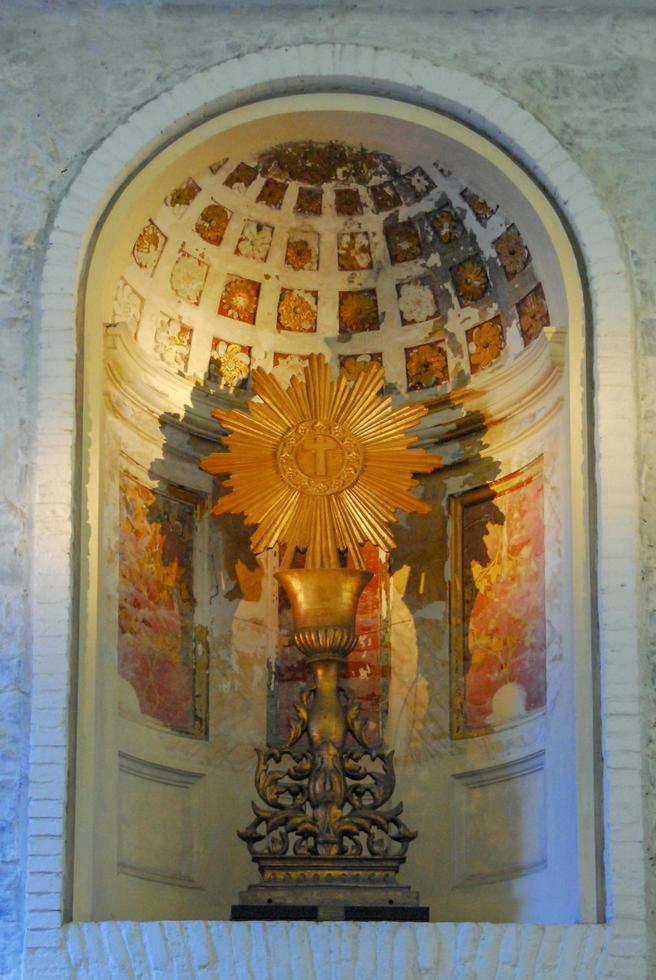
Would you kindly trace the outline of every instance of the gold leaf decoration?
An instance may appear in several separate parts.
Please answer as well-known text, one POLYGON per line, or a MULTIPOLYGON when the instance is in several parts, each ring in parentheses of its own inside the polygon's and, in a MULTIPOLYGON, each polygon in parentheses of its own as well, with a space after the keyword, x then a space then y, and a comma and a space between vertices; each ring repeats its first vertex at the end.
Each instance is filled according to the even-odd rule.
POLYGON ((282 567, 289 567, 297 549, 306 551, 305 568, 339 568, 341 553, 348 551, 356 567, 364 568, 360 545, 366 541, 390 551, 396 545, 387 525, 396 520, 396 510, 426 514, 431 508, 407 491, 418 484, 412 473, 429 473, 439 465, 440 457, 410 446, 417 440, 405 432, 416 426, 426 410, 422 404, 392 409, 391 399, 379 396, 383 380, 383 367, 374 363, 350 385, 343 376, 332 382, 324 356, 311 354, 302 381, 294 377, 286 391, 271 373, 257 367, 252 374, 252 386, 259 399, 248 402, 247 410, 216 410, 212 413, 230 433, 222 439, 229 452, 211 454, 201 460, 202 468, 213 475, 230 474, 225 484, 232 492, 221 497, 213 508, 214 514, 243 513, 246 523, 258 525, 250 540, 255 554, 282 542, 286 546, 282 567))

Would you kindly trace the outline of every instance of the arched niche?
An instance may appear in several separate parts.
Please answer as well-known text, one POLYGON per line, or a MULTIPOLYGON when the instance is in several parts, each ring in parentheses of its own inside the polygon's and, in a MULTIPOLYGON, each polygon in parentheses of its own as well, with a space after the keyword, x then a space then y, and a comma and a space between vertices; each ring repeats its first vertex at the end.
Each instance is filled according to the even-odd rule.
MULTIPOLYGON (((248 377, 232 384, 220 361, 230 343, 240 363, 284 370, 284 358, 322 349, 338 369, 354 370, 368 356, 381 357, 392 397, 427 402, 421 441, 444 457, 444 467, 422 484, 435 509, 426 525, 402 521, 397 552, 378 602, 379 723, 398 754, 398 790, 410 822, 420 832, 405 873, 437 919, 538 922, 596 921, 602 913, 595 661, 593 633, 585 299, 580 269, 563 219, 534 180, 494 143, 448 116, 390 99, 318 94, 263 101, 212 117, 165 147, 126 181, 105 214, 90 256, 82 306, 84 344, 83 541, 73 909, 75 918, 219 918, 254 873, 234 831, 248 821, 253 746, 263 742, 280 705, 267 694, 280 650, 280 609, 272 578, 275 555, 253 563, 237 521, 219 527, 206 516, 213 488, 196 463, 219 436, 210 409, 248 397, 248 377), (144 499, 144 529, 191 521, 194 557, 184 586, 194 592, 187 625, 187 658, 209 659, 209 687, 187 688, 191 708, 165 722, 134 663, 117 672, 126 551, 134 542, 119 529, 133 518, 144 499), (502 685, 483 664, 476 693, 465 675, 486 655, 469 647, 471 619, 492 638, 474 579, 514 544, 502 530, 505 521, 522 539, 526 571, 500 572, 509 604, 528 601, 519 587, 527 574, 543 592, 530 615, 544 618, 532 649, 542 665, 530 682, 511 670, 502 685), (369 176, 347 162, 318 183, 288 160, 290 146, 331 143, 373 154, 369 176), (341 295, 376 294, 377 328, 349 330, 341 295), (293 293, 309 306, 313 329, 289 330, 279 314, 285 293, 293 293), (232 278, 257 285, 257 306, 241 318, 226 288, 232 278), (370 255, 361 267, 340 248, 341 236, 360 237, 370 255), (299 189, 322 187, 321 214, 299 210, 299 189), (483 270, 469 295, 458 270, 474 259, 483 270), (354 189, 360 205, 349 213, 339 207, 335 190, 354 189), (407 225, 411 251, 395 255, 396 225, 407 225), (295 269, 289 245, 301 240, 306 266, 295 269), (526 506, 535 508, 526 528, 516 514, 526 506), (456 237, 441 241, 446 214, 456 237), (530 296, 537 298, 533 320, 523 311, 530 296), (482 325, 494 356, 484 353, 482 325), (206 696, 210 715, 195 712, 206 696), (427 348, 419 367, 412 351, 427 348)), ((502 593, 486 608, 499 615, 502 593)))

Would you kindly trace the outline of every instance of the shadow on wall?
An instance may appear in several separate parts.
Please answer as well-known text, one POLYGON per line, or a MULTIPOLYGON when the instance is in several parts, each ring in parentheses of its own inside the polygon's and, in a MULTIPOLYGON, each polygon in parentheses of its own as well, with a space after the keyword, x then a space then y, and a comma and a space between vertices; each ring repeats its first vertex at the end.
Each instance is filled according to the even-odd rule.
MULTIPOLYGON (((207 711, 198 700, 207 697, 207 682, 198 685, 198 670, 207 672, 207 628, 195 622, 198 602, 210 598, 195 595, 195 568, 199 521, 206 519, 206 502, 185 478, 180 455, 199 457, 216 449, 199 427, 199 418, 208 418, 208 392, 199 387, 192 389, 190 403, 182 419, 168 414, 161 416, 162 454, 150 467, 151 488, 142 487, 126 476, 122 476, 121 499, 119 670, 134 688, 142 711, 182 733, 207 738, 207 711)), ((500 474, 500 463, 486 455, 485 420, 481 413, 462 410, 455 424, 456 435, 438 446, 446 462, 434 476, 423 478, 420 492, 432 504, 436 518, 403 515, 394 530, 397 546, 387 560, 382 555, 381 574, 403 582, 402 601, 411 619, 417 613, 421 619, 430 603, 444 603, 455 539, 443 516, 448 505, 447 485, 457 484, 459 493, 493 482, 500 474)), ((220 521, 210 515, 208 562, 211 572, 204 584, 229 604, 237 600, 259 600, 265 579, 262 565, 249 549, 250 533, 239 515, 223 515, 220 521)), ((279 630, 278 657, 269 666, 267 742, 278 745, 287 728, 290 710, 308 679, 304 669, 294 670, 294 651, 290 647, 283 600, 278 606, 279 630)), ((467 563, 462 572, 461 622, 464 684, 473 663, 467 643, 469 620, 476 606, 477 582, 490 561, 489 542, 491 527, 504 524, 504 514, 494 503, 493 491, 486 502, 485 519, 467 528, 467 563), (471 574, 475 563, 479 575, 471 574)), ((404 712, 415 702, 412 739, 444 737, 431 722, 430 704, 437 692, 431 692, 433 647, 419 641, 402 652, 404 663, 394 661, 395 674, 403 685, 404 712), (425 723, 419 726, 419 706, 425 707, 425 723)), ((384 650, 384 635, 390 624, 378 623, 378 669, 367 675, 369 664, 355 678, 356 694, 366 714, 375 702, 378 715, 370 723, 381 733, 389 710, 389 652, 384 650)), ((451 613, 454 609, 454 570, 451 563, 451 613)), ((447 637, 442 634, 438 642, 446 649, 447 637)), ((478 697, 472 683, 469 701, 478 697)), ((217 479, 215 493, 225 492, 217 479)), ((270 578, 266 588, 277 588, 270 578)))
MULTIPOLYGON (((476 585, 469 573, 467 606, 457 602, 457 595, 462 593, 462 576, 454 564, 454 551, 462 546, 450 516, 450 504, 454 496, 491 483, 501 474, 501 464, 487 453, 485 417, 480 411, 467 412, 455 396, 440 402, 440 408, 449 418, 449 435, 435 445, 443 459, 443 467, 421 481, 422 497, 432 506, 432 513, 427 519, 417 515, 403 515, 394 532, 397 546, 390 556, 392 654, 393 672, 390 737, 401 761, 419 762, 435 755, 436 748, 450 737, 448 716, 453 713, 453 637, 458 631, 466 648, 469 631, 469 618, 476 601, 476 585)), ((469 538, 468 558, 483 570, 489 561, 487 541, 491 529, 504 525, 504 515, 491 499, 485 522, 472 529, 469 538)))
POLYGON ((241 584, 258 575, 259 565, 249 550, 248 533, 240 518, 229 516, 218 523, 210 516, 211 528, 206 549, 201 529, 207 518, 208 502, 190 475, 196 467, 188 461, 216 448, 199 429, 199 418, 207 414, 207 395, 199 389, 192 389, 190 403, 183 418, 168 414, 161 416, 162 453, 149 467, 150 486, 146 487, 126 472, 120 474, 119 593, 119 635, 118 664, 120 676, 133 687, 141 712, 179 734, 207 740, 209 731, 209 605, 219 590, 228 603, 242 596, 241 584))

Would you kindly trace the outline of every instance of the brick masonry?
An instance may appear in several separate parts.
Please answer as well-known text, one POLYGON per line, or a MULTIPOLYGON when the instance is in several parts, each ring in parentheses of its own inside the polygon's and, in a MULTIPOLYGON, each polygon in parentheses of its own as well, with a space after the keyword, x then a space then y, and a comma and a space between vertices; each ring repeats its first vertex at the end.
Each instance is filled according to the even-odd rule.
POLYGON ((649 165, 653 159, 654 21, 633 15, 585 17, 556 10, 537 21, 526 13, 453 14, 376 12, 369 5, 297 6, 292 19, 262 7, 255 17, 228 9, 218 15, 200 5, 143 3, 140 7, 79 4, 45 14, 39 3, 8 4, 0 15, 5 122, 0 135, 8 175, 0 185, 3 323, 0 368, 7 394, 0 431, 3 465, 0 474, 1 619, 0 694, 0 976, 19 976, 23 931, 27 927, 26 976, 291 976, 451 976, 455 959, 461 976, 647 976, 643 924, 654 911, 655 884, 647 862, 656 816, 651 791, 656 774, 650 734, 656 710, 656 621, 644 601, 655 574, 656 520, 644 501, 654 468, 655 397, 648 383, 654 360, 656 254, 652 235, 656 196, 649 165), (126 173, 180 123, 195 118, 208 98, 230 104, 256 91, 302 89, 313 79, 341 77, 360 90, 401 95, 453 109, 516 153, 559 201, 575 229, 590 276, 595 329, 598 441, 601 608, 612 926, 605 927, 478 926, 270 926, 217 924, 85 924, 60 928, 71 584, 69 570, 72 493, 74 307, 81 259, 99 212, 126 173), (642 784, 647 789, 644 829, 640 801, 642 784), (31 756, 28 736, 31 673, 31 756), (357 36, 363 47, 342 45, 357 36))

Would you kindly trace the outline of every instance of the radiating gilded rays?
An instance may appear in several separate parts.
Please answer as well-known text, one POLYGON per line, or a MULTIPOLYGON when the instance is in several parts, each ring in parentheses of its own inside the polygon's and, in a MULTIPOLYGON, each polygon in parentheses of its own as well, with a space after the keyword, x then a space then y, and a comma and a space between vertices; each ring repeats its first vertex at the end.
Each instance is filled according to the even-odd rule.
POLYGON ((262 401, 250 400, 246 412, 239 410, 213 412, 230 433, 222 439, 229 452, 212 454, 201 460, 201 465, 209 474, 230 474, 224 485, 232 491, 217 501, 213 513, 243 513, 246 523, 258 525, 250 540, 256 554, 280 542, 286 545, 284 564, 291 564, 296 548, 306 552, 306 567, 339 567, 339 552, 348 551, 356 567, 363 567, 359 546, 367 540, 389 551, 395 544, 388 525, 396 520, 396 511, 427 513, 431 508, 407 491, 418 484, 412 473, 430 473, 439 463, 439 458, 421 449, 410 448, 417 438, 404 433, 417 425, 426 410, 421 405, 392 409, 391 399, 380 397, 384 370, 377 363, 359 376, 351 388, 343 376, 334 382, 323 355, 310 355, 303 382, 294 377, 285 391, 274 376, 259 367, 252 372, 253 389, 262 401), (310 478, 307 493, 288 484, 279 467, 276 454, 285 435, 311 421, 335 424, 359 445, 363 461, 361 470, 347 487, 333 492, 325 487, 319 470, 310 478))

